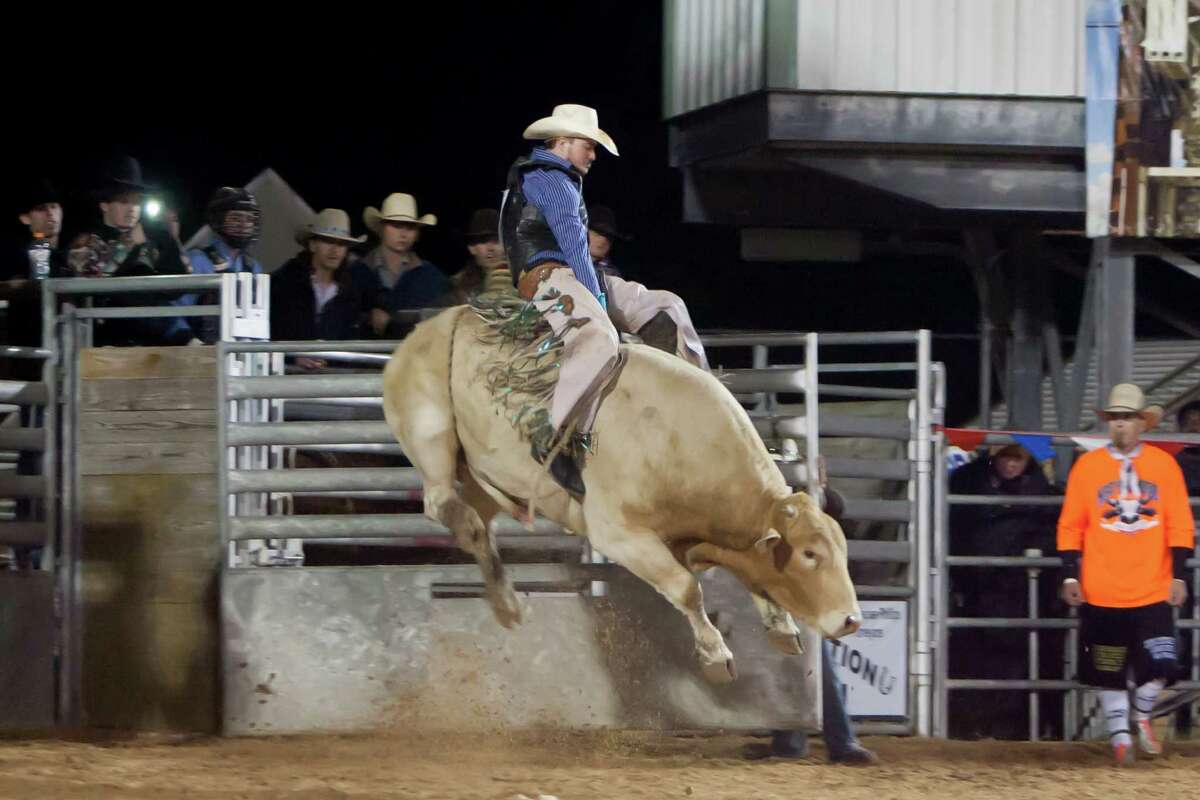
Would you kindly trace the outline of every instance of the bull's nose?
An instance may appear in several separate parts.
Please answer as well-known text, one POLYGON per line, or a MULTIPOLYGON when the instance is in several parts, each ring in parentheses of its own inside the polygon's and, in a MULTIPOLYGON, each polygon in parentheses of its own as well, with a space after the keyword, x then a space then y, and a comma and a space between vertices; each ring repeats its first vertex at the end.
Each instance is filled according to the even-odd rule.
POLYGON ((845 620, 841 635, 850 635, 854 633, 859 629, 861 622, 857 616, 853 615, 848 615, 845 620))

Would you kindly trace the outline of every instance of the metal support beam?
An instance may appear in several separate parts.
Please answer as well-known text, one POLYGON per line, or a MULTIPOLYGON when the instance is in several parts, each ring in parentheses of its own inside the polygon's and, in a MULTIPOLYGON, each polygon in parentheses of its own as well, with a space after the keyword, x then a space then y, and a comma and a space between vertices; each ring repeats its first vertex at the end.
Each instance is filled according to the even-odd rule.
POLYGON ((1006 274, 1011 276, 1012 294, 1011 340, 1008 350, 1008 425, 1010 429, 1027 430, 1042 430, 1041 391, 1043 371, 1042 315, 1045 305, 1039 296, 1042 286, 1037 274, 1041 267, 1037 257, 1036 233, 1028 231, 1019 231, 1013 235, 1013 244, 1010 248, 1006 274))
POLYGON ((1099 268, 1098 299, 1096 314, 1098 353, 1098 401, 1103 403, 1113 385, 1133 380, 1135 261, 1134 256, 1118 250, 1109 249, 1102 261, 1094 262, 1093 268, 1099 268))

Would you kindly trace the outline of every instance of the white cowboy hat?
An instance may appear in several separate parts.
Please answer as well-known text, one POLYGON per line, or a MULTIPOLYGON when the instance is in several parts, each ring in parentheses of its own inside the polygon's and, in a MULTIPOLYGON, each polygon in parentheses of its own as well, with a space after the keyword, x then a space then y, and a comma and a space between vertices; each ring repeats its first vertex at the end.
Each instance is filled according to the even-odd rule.
POLYGON ((1096 413, 1104 420, 1108 419, 1109 414, 1124 413, 1135 413, 1145 422, 1147 431, 1156 426, 1162 418, 1164 410, 1159 404, 1147 405, 1144 395, 1141 389, 1134 384, 1125 383, 1116 385, 1111 389, 1107 405, 1101 409, 1096 409, 1096 413))
POLYGON ((524 139, 543 141, 556 137, 570 137, 585 138, 600 144, 614 156, 619 155, 616 145, 610 136, 598 127, 598 116, 596 111, 590 107, 574 104, 563 104, 555 107, 551 116, 537 120, 525 130, 523 135, 524 139))
POLYGON ((336 240, 352 244, 362 243, 366 240, 366 236, 356 237, 351 236, 349 215, 343 210, 339 209, 324 209, 316 215, 312 221, 298 230, 295 235, 296 241, 303 244, 315 236, 323 238, 336 240))
POLYGON ((412 195, 400 193, 392 193, 384 200, 381 210, 374 207, 369 207, 363 210, 363 221, 372 232, 378 234, 380 220, 386 221, 405 222, 425 226, 436 226, 438 217, 430 213, 418 217, 416 200, 412 195))

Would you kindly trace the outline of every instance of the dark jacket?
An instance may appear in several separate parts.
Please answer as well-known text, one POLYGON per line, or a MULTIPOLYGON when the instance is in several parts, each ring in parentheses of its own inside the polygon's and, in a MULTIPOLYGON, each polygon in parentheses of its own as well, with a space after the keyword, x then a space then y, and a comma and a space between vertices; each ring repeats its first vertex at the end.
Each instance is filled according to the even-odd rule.
POLYGON ((1175 455, 1184 477, 1189 497, 1200 496, 1200 446, 1188 446, 1175 455))
POLYGON ((448 305, 450 301, 451 285, 445 274, 436 265, 424 260, 417 266, 403 272, 391 288, 385 287, 375 268, 364 259, 354 264, 355 279, 368 293, 369 307, 382 309, 393 315, 397 311, 439 307, 448 305))
MULTIPOLYGON (((42 286, 40 281, 30 279, 29 257, 28 250, 30 242, 25 238, 6 244, 0 270, 0 282, 25 281, 25 283, 6 291, 5 296, 8 301, 8 308, 5 341, 9 345, 27 347, 38 347, 42 345, 42 286)), ((51 251, 51 266, 49 278, 70 277, 65 253, 60 247, 51 251)))
POLYGON ((312 284, 311 260, 308 253, 300 253, 274 272, 271 278, 271 339, 276 340, 344 340, 360 338, 364 316, 367 308, 361 285, 352 278, 352 268, 344 264, 333 274, 339 291, 318 314, 316 310, 316 297, 312 284))
MULTIPOLYGON (((146 242, 129 248, 121 244, 122 234, 117 230, 101 222, 72 238, 71 250, 90 254, 82 267, 71 264, 72 273, 79 277, 130 277, 160 275, 185 275, 188 271, 178 244, 167 230, 151 225, 143 225, 146 242)), ((173 337, 174 320, 170 318, 96 320, 94 324, 94 341, 96 345, 135 346, 156 346, 186 343, 190 336, 173 337)), ((95 306, 163 306, 177 298, 179 294, 149 293, 128 293, 97 298, 95 306)))
MULTIPOLYGON (((953 506, 951 517, 951 553, 965 555, 1021 555, 1026 548, 1039 547, 1049 555, 1055 550, 1054 539, 1058 509, 1044 506, 953 506)), ((1036 461, 1030 460, 1024 472, 1012 480, 1004 481, 993 471, 991 458, 980 458, 955 470, 949 480, 950 492, 954 494, 993 495, 1053 495, 1060 494, 1046 478, 1036 461)))

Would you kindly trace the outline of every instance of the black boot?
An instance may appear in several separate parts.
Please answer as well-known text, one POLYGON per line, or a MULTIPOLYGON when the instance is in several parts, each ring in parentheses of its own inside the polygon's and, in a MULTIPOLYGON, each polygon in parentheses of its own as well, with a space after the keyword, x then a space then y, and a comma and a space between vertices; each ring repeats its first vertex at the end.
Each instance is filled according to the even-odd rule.
POLYGON ((575 459, 565 450, 559 452, 552 463, 550 469, 550 474, 558 484, 569 492, 579 497, 585 496, 586 491, 580 468, 575 459))
MULTIPOLYGON (((549 471, 556 483, 574 495, 580 497, 585 496, 586 490, 582 477, 580 466, 570 452, 575 448, 569 446, 560 450, 552 462, 549 471)), ((544 464, 547 453, 543 452, 534 444, 531 448, 531 456, 540 464, 544 464)))

